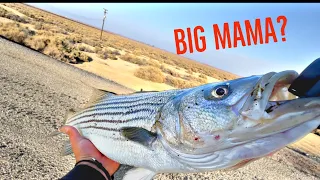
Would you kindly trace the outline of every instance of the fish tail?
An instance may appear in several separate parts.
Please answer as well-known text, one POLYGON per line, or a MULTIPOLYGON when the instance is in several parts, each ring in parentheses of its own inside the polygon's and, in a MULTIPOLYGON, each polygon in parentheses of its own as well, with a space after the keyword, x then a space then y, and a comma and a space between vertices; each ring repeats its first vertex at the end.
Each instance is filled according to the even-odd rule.
POLYGON ((65 141, 63 149, 61 150, 61 154, 62 156, 66 156, 72 154, 73 153, 71 144, 69 140, 68 140, 66 141, 65 141))

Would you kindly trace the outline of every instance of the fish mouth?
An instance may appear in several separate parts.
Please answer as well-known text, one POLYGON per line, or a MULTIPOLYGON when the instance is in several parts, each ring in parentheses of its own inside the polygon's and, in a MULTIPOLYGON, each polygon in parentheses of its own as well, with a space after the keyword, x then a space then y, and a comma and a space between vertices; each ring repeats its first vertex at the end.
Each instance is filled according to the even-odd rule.
MULTIPOLYGON (((285 71, 278 73, 269 73, 262 76, 256 85, 247 97, 244 104, 239 112, 239 118, 233 129, 230 132, 228 140, 233 143, 238 144, 244 143, 269 136, 270 136, 285 132, 295 128, 306 122, 314 120, 317 121, 314 130, 320 123, 320 97, 300 98, 291 94, 288 90, 288 88, 293 81, 298 77, 298 73, 294 71, 285 71)), ((291 138, 293 141, 298 139, 291 138)), ((313 130, 311 128, 309 132, 313 130)), ((296 133, 300 134, 302 133, 298 132, 296 133)), ((306 133, 302 135, 308 134, 306 133)))
POLYGON ((247 127, 256 125, 258 123, 272 118, 269 113, 273 111, 277 107, 288 102, 288 100, 296 99, 296 97, 290 93, 287 89, 294 80, 298 77, 298 73, 294 71, 284 71, 279 73, 271 72, 266 74, 261 77, 251 91, 245 96, 246 100, 239 111, 242 117, 241 120, 244 122, 248 122, 247 127), (249 123, 252 122, 252 124, 249 123))

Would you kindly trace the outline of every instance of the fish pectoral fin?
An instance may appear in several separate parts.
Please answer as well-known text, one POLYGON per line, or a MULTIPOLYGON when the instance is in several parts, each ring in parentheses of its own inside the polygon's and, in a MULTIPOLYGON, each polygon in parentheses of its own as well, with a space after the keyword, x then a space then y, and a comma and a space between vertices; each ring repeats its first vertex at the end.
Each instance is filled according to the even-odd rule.
POLYGON ((130 140, 141 144, 148 147, 151 147, 151 145, 157 138, 157 134, 140 127, 124 127, 120 129, 123 136, 130 140))
POLYGON ((92 94, 93 94, 89 100, 86 104, 84 108, 87 108, 97 103, 103 99, 104 97, 109 96, 113 96, 117 95, 116 93, 108 91, 101 89, 94 89, 92 94))
POLYGON ((73 153, 71 144, 69 140, 67 141, 66 141, 62 150, 61 153, 62 156, 66 156, 72 154, 73 153))
POLYGON ((157 173, 154 172, 147 169, 141 168, 133 168, 126 172, 123 178, 123 180, 152 180, 153 178, 157 173))

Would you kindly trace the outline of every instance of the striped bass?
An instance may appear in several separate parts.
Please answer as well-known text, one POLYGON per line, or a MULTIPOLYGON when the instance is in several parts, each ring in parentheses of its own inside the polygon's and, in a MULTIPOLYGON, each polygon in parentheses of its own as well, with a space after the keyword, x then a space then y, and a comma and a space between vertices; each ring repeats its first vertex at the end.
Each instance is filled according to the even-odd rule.
MULTIPOLYGON (((119 163, 137 167, 126 173, 123 179, 133 180, 138 179, 149 180, 159 173, 176 173, 201 172, 228 169, 236 169, 255 160, 268 155, 305 136, 320 124, 320 98, 304 98, 290 97, 285 89, 299 74, 294 71, 284 71, 278 73, 272 72, 262 75, 256 75, 223 82, 211 83, 187 89, 170 90, 159 92, 143 92, 124 95, 118 95, 112 92, 100 91, 95 96, 87 107, 70 115, 67 119, 65 124, 77 128, 80 133, 91 141, 102 154, 119 163)), ((66 150, 66 154, 72 153, 70 146, 66 150)))

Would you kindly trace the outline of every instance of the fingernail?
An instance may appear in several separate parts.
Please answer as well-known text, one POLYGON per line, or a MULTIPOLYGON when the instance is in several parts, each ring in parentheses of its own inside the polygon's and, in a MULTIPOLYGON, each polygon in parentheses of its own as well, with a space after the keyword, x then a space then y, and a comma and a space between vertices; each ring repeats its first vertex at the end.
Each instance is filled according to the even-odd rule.
POLYGON ((66 133, 67 131, 67 129, 65 129, 65 126, 62 126, 57 130, 63 133, 66 133))

